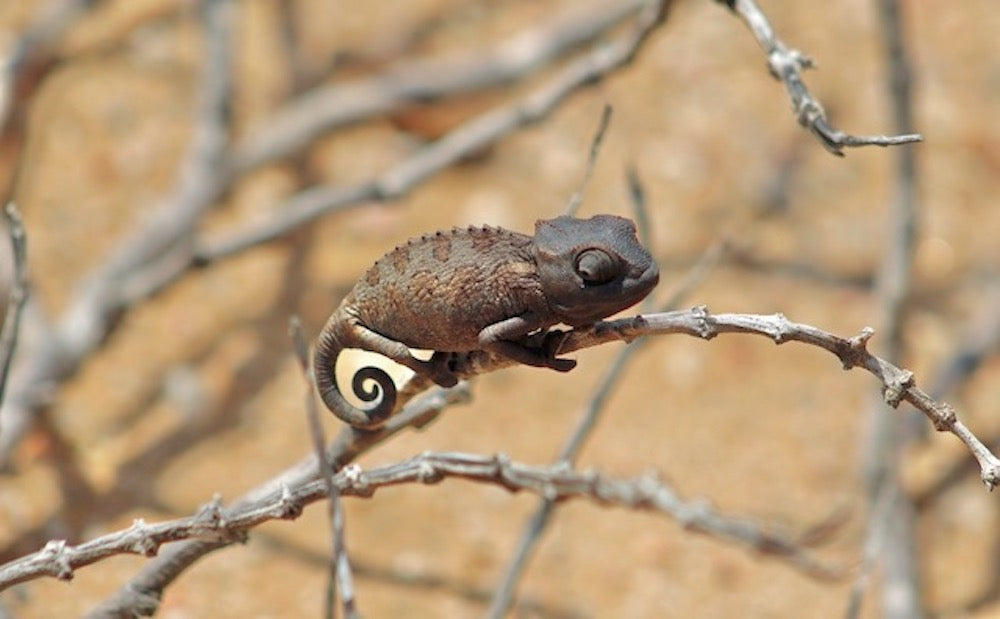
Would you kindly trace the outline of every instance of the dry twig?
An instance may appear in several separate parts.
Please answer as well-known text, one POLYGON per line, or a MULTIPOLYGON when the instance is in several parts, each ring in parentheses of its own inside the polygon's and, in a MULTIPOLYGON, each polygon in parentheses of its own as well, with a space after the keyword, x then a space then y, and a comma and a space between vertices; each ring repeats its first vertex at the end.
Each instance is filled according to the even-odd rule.
POLYGON ((10 201, 3 209, 11 244, 11 252, 13 259, 13 279, 3 323, 0 333, 0 405, 2 405, 10 365, 16 349, 21 315, 28 293, 27 250, 27 239, 21 218, 15 203, 10 201))
POLYGON ((520 101, 498 107, 468 121, 375 178, 352 186, 333 184, 315 186, 292 197, 276 207, 274 219, 208 239, 198 244, 193 258, 202 264, 222 259, 281 236, 293 229, 319 217, 367 202, 396 199, 443 169, 488 146, 515 130, 540 122, 550 114, 573 92, 604 77, 630 63, 654 29, 665 20, 671 0, 660 0, 641 11, 630 33, 619 40, 601 45, 572 61, 554 77, 520 101))
POLYGON ((524 30, 482 54, 472 56, 466 51, 449 58, 401 63, 376 76, 319 88, 300 97, 259 124, 259 128, 236 146, 228 167, 231 174, 242 175, 263 165, 285 159, 311 144, 321 134, 402 109, 416 101, 431 101, 468 92, 511 84, 536 73, 562 56, 599 38, 624 20, 647 9, 647 0, 620 0, 606 3, 585 14, 577 13, 561 16, 538 27, 524 30))
MULTIPOLYGON (((590 329, 572 330, 559 336, 563 340, 562 354, 616 340, 629 341, 645 335, 680 333, 709 340, 723 333, 744 333, 765 336, 779 344, 795 341, 818 347, 836 355, 845 369, 863 368, 881 381, 883 401, 895 409, 904 400, 926 415, 937 430, 951 432, 963 442, 979 463, 981 480, 991 490, 1000 483, 1000 460, 959 420, 952 405, 935 400, 917 386, 914 374, 870 353, 866 344, 875 332, 867 326, 856 336, 844 338, 810 325, 792 322, 781 314, 711 314, 704 305, 687 310, 652 314, 599 322, 590 329)), ((482 351, 476 351, 456 360, 456 374, 464 378, 510 366, 515 362, 482 351)), ((426 388, 430 385, 421 376, 414 376, 400 391, 400 399, 426 388)))
MULTIPOLYGON (((703 306, 688 310, 645 315, 599 323, 589 330, 572 331, 566 336, 563 351, 569 352, 611 341, 622 340, 628 341, 644 335, 678 333, 708 339, 724 333, 746 333, 764 336, 779 344, 796 341, 821 348, 837 356, 845 369, 863 367, 882 382, 885 401, 894 407, 903 401, 909 402, 929 417, 939 431, 950 431, 966 444, 979 464, 983 481, 991 489, 1000 482, 1000 461, 957 418, 951 406, 934 400, 917 387, 912 372, 899 368, 868 352, 866 346, 874 331, 867 328, 855 337, 843 338, 809 325, 790 322, 783 315, 711 314, 703 306)), ((469 397, 463 382, 458 387, 448 390, 434 389, 420 398, 408 403, 399 414, 392 416, 378 431, 368 432, 345 428, 327 449, 327 458, 335 468, 342 468, 362 453, 407 427, 421 428, 436 418, 444 407, 469 397)), ((151 599, 158 599, 165 587, 196 560, 237 540, 227 538, 183 542, 149 563, 135 578, 101 606, 101 612, 121 612, 151 599)), ((247 495, 231 509, 275 496, 283 488, 297 488, 316 479, 317 463, 313 455, 247 495)), ((473 353, 460 360, 456 371, 465 378, 511 365, 512 361, 483 353, 473 353)), ((400 389, 397 402, 405 403, 430 386, 422 377, 416 376, 400 389)))
POLYGON ((582 204, 585 192, 593 173, 603 140, 610 124, 613 108, 608 103, 603 108, 597 131, 592 139, 583 177, 577 189, 571 197, 565 209, 564 214, 570 216, 575 216, 582 204))
MULTIPOLYGON (((198 560, 210 553, 242 540, 239 536, 231 539, 190 539, 168 547, 139 571, 134 577, 93 611, 93 616, 98 617, 137 613, 153 604, 147 614, 154 612, 166 587, 198 560)), ((402 411, 376 431, 358 431, 346 426, 326 449, 325 458, 335 470, 341 469, 357 457, 407 428, 421 429, 435 420, 444 409, 452 405, 468 401, 470 394, 463 383, 447 391, 436 388, 407 404, 402 411)), ((319 468, 316 454, 312 454, 246 494, 229 509, 237 509, 243 505, 259 502, 288 488, 298 488, 316 479, 319 468)))
POLYGON ((812 132, 830 152, 838 156, 844 156, 843 148, 875 145, 884 147, 923 141, 922 135, 913 133, 891 136, 879 135, 857 136, 846 133, 830 125, 822 106, 810 93, 801 76, 801 71, 814 67, 814 60, 798 50, 788 48, 777 36, 766 16, 754 0, 716 0, 725 4, 745 22, 766 54, 770 73, 785 85, 792 102, 797 121, 812 132))
MULTIPOLYGON (((703 500, 685 501, 657 475, 647 474, 629 479, 616 479, 591 471, 576 471, 561 464, 541 467, 514 462, 504 455, 486 456, 468 454, 427 452, 404 461, 365 471, 359 466, 350 464, 332 478, 337 491, 344 496, 370 497, 381 487, 413 483, 436 484, 450 477, 497 485, 513 492, 526 491, 557 501, 586 498, 603 505, 658 512, 673 519, 688 530, 728 540, 789 562, 797 568, 819 577, 831 578, 837 575, 803 551, 801 545, 781 534, 767 530, 750 521, 721 514, 703 500)), ((137 520, 128 529, 105 535, 77 546, 54 540, 41 550, 0 567, 0 590, 45 575, 69 581, 77 569, 114 555, 129 554, 155 555, 163 543, 200 537, 208 542, 225 544, 244 538, 248 529, 267 521, 298 518, 306 505, 327 497, 326 481, 315 479, 298 486, 282 485, 259 498, 228 509, 222 508, 216 499, 192 516, 155 524, 137 520)))
MULTIPOLYGON (((884 403, 872 402, 870 414, 871 432, 864 447, 865 469, 869 506, 868 537, 880 536, 885 539, 866 542, 866 548, 873 545, 882 549, 881 562, 883 573, 881 592, 882 610, 887 618, 912 619, 923 616, 916 531, 916 514, 913 502, 902 489, 899 477, 906 437, 900 430, 905 427, 906 417, 884 415, 884 403), (876 509, 882 500, 886 503, 884 509, 876 509)), ((893 151, 896 159, 895 196, 889 219, 892 228, 876 284, 876 299, 882 315, 879 323, 886 334, 886 357, 894 362, 904 358, 906 345, 904 327, 909 308, 909 299, 920 209, 916 185, 916 161, 914 149, 905 147, 893 151)), ((883 30, 889 76, 887 81, 894 122, 899 132, 912 131, 913 121, 911 86, 911 68, 907 56, 898 0, 879 0, 878 6, 883 30)), ((864 590, 860 583, 854 590, 858 599, 850 604, 852 611, 860 608, 860 596, 864 590)))
POLYGON ((319 476, 325 484, 324 488, 328 499, 332 546, 332 561, 326 611, 326 616, 332 618, 338 583, 343 605, 344 617, 358 617, 354 593, 353 578, 344 538, 344 516, 340 493, 333 480, 334 472, 325 455, 325 438, 316 401, 316 389, 315 380, 309 362, 308 344, 298 317, 293 317, 290 322, 290 332, 293 339, 296 356, 306 381, 305 408, 316 455, 319 476))

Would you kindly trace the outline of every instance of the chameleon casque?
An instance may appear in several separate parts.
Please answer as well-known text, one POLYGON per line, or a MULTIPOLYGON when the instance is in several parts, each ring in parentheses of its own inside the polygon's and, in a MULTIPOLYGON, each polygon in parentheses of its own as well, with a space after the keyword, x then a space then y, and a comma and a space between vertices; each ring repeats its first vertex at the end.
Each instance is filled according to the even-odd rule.
POLYGON ((395 406, 397 390, 390 376, 379 368, 363 367, 354 374, 351 388, 364 403, 381 398, 371 409, 358 409, 343 397, 334 374, 336 359, 343 348, 359 348, 380 353, 445 387, 455 386, 458 379, 448 365, 454 354, 482 350, 502 355, 520 363, 567 372, 577 365, 575 360, 556 357, 557 352, 525 344, 527 335, 562 323, 575 328, 586 326, 638 303, 658 284, 659 269, 638 239, 633 221, 613 215, 598 215, 585 220, 566 216, 536 221, 534 237, 497 227, 456 228, 414 238, 380 258, 356 284, 327 322, 319 336, 313 359, 316 384, 324 403, 337 417, 358 428, 376 428, 384 422, 395 406), (430 360, 416 359, 410 348, 435 350, 430 360), (379 386, 364 387, 369 379, 379 386))

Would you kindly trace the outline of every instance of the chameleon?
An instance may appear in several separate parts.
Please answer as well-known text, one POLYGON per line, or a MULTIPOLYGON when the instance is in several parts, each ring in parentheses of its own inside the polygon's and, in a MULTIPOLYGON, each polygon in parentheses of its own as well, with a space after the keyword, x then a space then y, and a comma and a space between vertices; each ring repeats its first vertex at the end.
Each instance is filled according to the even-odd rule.
POLYGON ((536 221, 534 237, 499 227, 473 226, 440 231, 414 238, 385 254, 361 277, 326 322, 317 339, 313 356, 313 373, 321 400, 338 418, 357 428, 375 429, 385 422, 395 406, 397 392, 394 382, 383 369, 368 366, 355 371, 351 389, 362 402, 378 402, 368 409, 357 408, 343 397, 334 372, 337 358, 343 348, 359 348, 382 354, 445 388, 457 385, 458 378, 449 366, 455 354, 484 350, 524 364, 566 372, 576 367, 576 360, 557 357, 558 351, 549 346, 528 346, 526 337, 561 323, 574 328, 585 327, 629 307, 646 297, 659 281, 659 271, 649 252, 639 242, 633 221, 614 215, 596 215, 586 220, 565 216, 536 221), (411 348, 435 351, 428 361, 413 357, 411 348))

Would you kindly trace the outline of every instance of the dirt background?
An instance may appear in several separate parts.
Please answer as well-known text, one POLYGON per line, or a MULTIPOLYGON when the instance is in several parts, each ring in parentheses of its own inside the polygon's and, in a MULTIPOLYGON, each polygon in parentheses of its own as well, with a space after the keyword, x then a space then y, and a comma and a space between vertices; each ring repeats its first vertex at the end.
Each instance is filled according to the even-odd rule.
MULTIPOLYGON (((60 536, 77 543, 129 525, 135 518, 157 521, 190 514, 216 493, 231 500, 298 460, 309 450, 300 379, 285 332, 289 314, 298 313, 313 334, 363 270, 383 252, 412 235, 454 225, 490 223, 529 232, 534 219, 558 215, 579 182, 591 136, 605 101, 615 114, 581 213, 630 213, 624 167, 634 161, 647 190, 664 300, 700 253, 728 230, 740 259, 725 260, 685 302, 721 312, 776 313, 847 336, 879 320, 870 285, 890 238, 894 151, 862 148, 835 159, 796 125, 782 86, 768 76, 763 55, 742 23, 713 1, 680 1, 632 66, 574 95, 543 123, 514 133, 481 157, 442 173, 400 200, 326 217, 277 241, 196 272, 125 314, 113 335, 55 395, 48 426, 31 432, 0 482, 0 541, 5 562, 60 536), (768 209, 768 188, 792 165, 785 205, 768 209)), ((833 356, 797 344, 776 347, 764 338, 728 335, 708 342, 679 336, 658 338, 632 362, 579 463, 621 477, 657 469, 687 498, 704 497, 720 510, 799 531, 843 509, 848 520, 816 555, 851 571, 861 559, 865 528, 861 451, 877 382, 863 371, 843 372, 833 356)), ((33 293, 48 313, 58 316, 80 282, 171 186, 190 134, 203 45, 189 1, 104 1, 69 31, 31 103, 16 192, 29 233, 33 293)), ((927 385, 997 304, 1000 269, 1000 123, 1000 15, 993 0, 971 0, 959 6, 917 0, 902 2, 915 73, 921 215, 905 364, 927 385)), ((853 580, 819 582, 779 560, 687 531, 665 517, 572 501, 560 508, 520 587, 520 616, 643 617, 829 617, 843 614, 853 580)), ((485 612, 481 594, 495 586, 537 499, 482 485, 448 482, 379 491, 371 500, 347 499, 347 542, 356 564, 359 608, 370 617, 467 617, 485 612)), ((919 507, 920 570, 927 607, 939 617, 1000 617, 1000 505, 979 483, 971 458, 954 436, 932 433, 907 450, 902 479, 919 507)), ((584 3, 450 0, 372 3, 294 1, 303 57, 314 62, 348 50, 365 58, 329 79, 345 80, 379 70, 399 57, 470 53, 584 3), (393 45, 430 20, 434 24, 414 46, 392 52, 393 45)), ((476 379, 473 403, 453 409, 424 431, 404 433, 360 459, 363 467, 390 463, 427 450, 502 453, 531 464, 553 460, 620 344, 580 352, 578 369, 568 375, 517 367, 476 379)), ((324 508, 315 504, 298 521, 270 523, 252 531, 249 542, 205 558, 167 590, 160 617, 319 617, 324 596, 328 539, 324 508)), ((881 32, 874 1, 844 0, 819 4, 776 0, 763 3, 780 35, 819 61, 807 80, 838 126, 856 133, 891 133, 881 32)), ((365 123, 319 140, 298 163, 269 166, 242 180, 203 224, 209 233, 260 217, 307 178, 346 183, 367 178, 418 149, 423 134, 524 90, 520 85, 499 93, 444 102, 402 117, 365 123)), ((279 106, 293 88, 277 27, 279 1, 239 2, 233 131, 244 136, 279 106)), ((37 580, 0 595, 2 606, 17 618, 79 616, 122 585, 147 560, 123 555, 79 570, 71 583, 37 580)), ((947 398, 984 441, 1000 436, 1000 363, 995 355, 947 398)), ((42 1, 0 4, 0 39, 16 36, 42 1)), ((878 595, 869 595, 862 616, 881 617, 878 595)))

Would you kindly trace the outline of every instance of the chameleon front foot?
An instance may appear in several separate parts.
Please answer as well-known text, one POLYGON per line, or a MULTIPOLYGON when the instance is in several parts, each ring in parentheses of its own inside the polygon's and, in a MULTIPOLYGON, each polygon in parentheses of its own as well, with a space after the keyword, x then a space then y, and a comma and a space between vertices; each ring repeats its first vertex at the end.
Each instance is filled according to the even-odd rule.
POLYGON ((456 353, 437 351, 432 354, 431 359, 424 364, 424 375, 438 385, 444 388, 454 387, 458 382, 458 378, 455 373, 456 361, 456 353))

